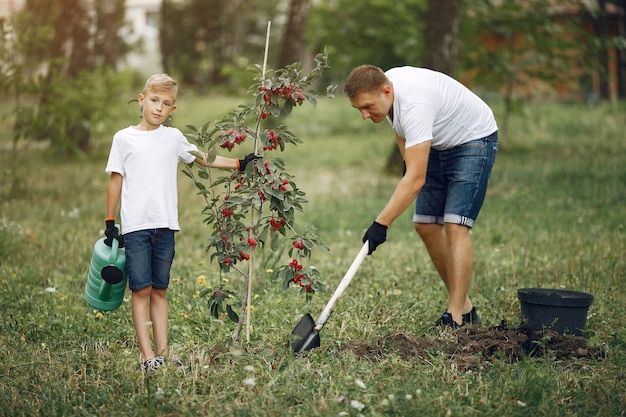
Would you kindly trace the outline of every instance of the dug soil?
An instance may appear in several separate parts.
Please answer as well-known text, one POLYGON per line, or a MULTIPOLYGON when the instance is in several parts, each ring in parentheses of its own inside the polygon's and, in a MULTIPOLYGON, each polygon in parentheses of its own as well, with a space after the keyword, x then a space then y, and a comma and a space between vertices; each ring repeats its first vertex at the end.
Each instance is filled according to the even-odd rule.
POLYGON ((437 356, 445 354, 459 370, 470 370, 482 368, 487 360, 496 359, 514 362, 528 356, 539 357, 544 356, 563 361, 578 359, 600 359, 605 357, 605 349, 601 346, 588 346, 585 337, 566 334, 562 335, 550 330, 533 330, 524 324, 512 328, 505 320, 490 329, 470 326, 457 329, 434 330, 432 334, 412 335, 399 332, 395 332, 380 338, 373 344, 368 344, 358 341, 352 341, 341 348, 361 357, 365 357, 373 361, 380 361, 385 355, 396 354, 406 361, 424 360, 428 361, 437 356))

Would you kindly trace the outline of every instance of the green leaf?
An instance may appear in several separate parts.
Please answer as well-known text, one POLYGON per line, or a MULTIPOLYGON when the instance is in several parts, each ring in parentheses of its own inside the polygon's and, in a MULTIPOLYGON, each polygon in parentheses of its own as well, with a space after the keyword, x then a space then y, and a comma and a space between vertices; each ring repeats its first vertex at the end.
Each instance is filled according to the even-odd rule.
POLYGON ((226 308, 226 310, 228 317, 232 322, 237 323, 239 322, 239 318, 238 314, 234 311, 231 305, 227 305, 226 308))
POLYGON ((213 289, 208 289, 208 288, 203 290, 199 293, 199 297, 201 298, 205 296, 210 293, 212 293, 213 289))

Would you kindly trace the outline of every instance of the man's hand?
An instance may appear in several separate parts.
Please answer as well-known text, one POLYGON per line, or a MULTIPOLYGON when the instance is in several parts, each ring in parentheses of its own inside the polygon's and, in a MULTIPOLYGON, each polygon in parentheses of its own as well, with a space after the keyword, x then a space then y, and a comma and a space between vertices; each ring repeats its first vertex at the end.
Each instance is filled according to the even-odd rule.
POLYGON ((238 160, 239 162, 239 171, 245 171, 247 165, 251 162, 256 160, 256 159, 260 158, 260 156, 253 153, 249 153, 251 154, 246 155, 243 160, 238 160))
POLYGON ((119 243, 119 247, 124 247, 124 237, 119 234, 119 230, 115 225, 115 219, 106 219, 105 222, 106 227, 105 234, 106 238, 104 242, 107 246, 111 247, 112 245, 113 239, 117 239, 119 243))
POLYGON ((374 221, 368 229, 363 237, 362 241, 364 242, 369 241, 369 246, 368 255, 370 255, 375 251, 378 246, 386 241, 387 227, 375 221, 374 221))

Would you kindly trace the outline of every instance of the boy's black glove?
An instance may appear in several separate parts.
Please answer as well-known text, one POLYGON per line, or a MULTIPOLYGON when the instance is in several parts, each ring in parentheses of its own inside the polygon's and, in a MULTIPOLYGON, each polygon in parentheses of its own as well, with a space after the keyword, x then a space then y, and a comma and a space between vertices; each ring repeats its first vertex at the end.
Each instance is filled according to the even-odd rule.
POLYGON ((363 242, 369 241, 369 248, 368 255, 370 255, 375 251, 378 246, 386 241, 387 227, 375 221, 374 221, 368 229, 363 237, 363 242))
POLYGON ((124 237, 119 234, 119 230, 115 225, 115 219, 106 219, 105 222, 106 227, 105 234, 106 238, 104 242, 107 246, 111 247, 112 245, 113 239, 117 239, 119 243, 119 248, 124 247, 124 237))
POLYGON ((253 153, 249 153, 251 154, 246 155, 242 161, 238 159, 239 165, 239 171, 245 171, 247 164, 261 157, 260 156, 253 153))

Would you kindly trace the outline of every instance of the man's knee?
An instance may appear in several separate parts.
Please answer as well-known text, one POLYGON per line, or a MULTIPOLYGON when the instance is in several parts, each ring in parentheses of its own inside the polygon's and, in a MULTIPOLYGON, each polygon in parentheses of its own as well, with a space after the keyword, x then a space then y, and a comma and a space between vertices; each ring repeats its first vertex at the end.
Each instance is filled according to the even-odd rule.
POLYGON ((436 233, 440 233, 442 230, 442 226, 438 224, 434 223, 414 223, 414 228, 417 233, 422 237, 426 237, 431 236, 436 233))

